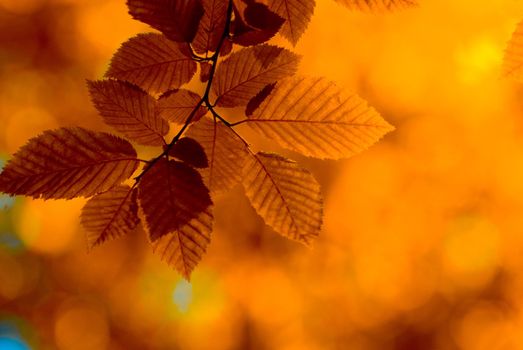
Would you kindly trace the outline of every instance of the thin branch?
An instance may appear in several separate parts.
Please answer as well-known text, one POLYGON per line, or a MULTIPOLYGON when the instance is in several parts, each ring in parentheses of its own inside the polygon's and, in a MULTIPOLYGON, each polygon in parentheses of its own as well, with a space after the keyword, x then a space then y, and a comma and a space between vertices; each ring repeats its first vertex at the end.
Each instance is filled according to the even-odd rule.
MULTIPOLYGON (((199 109, 204 103, 208 107, 210 106, 209 99, 210 92, 216 69, 221 49, 225 40, 229 35, 233 7, 232 0, 229 0, 227 12, 226 24, 216 50, 210 58, 204 58, 196 55, 193 51, 191 46, 189 45, 193 59, 196 61, 200 60, 209 61, 212 63, 208 82, 204 94, 201 99, 188 116, 184 124, 177 134, 173 138, 170 143, 165 146, 163 152, 155 158, 148 162, 146 167, 142 171, 135 179, 135 183, 138 183, 145 174, 163 157, 167 157, 171 149, 174 145, 177 142, 188 127, 199 109)), ((228 124, 223 118, 219 117, 219 119, 228 124)), ((211 113, 215 113, 211 106, 211 113)))

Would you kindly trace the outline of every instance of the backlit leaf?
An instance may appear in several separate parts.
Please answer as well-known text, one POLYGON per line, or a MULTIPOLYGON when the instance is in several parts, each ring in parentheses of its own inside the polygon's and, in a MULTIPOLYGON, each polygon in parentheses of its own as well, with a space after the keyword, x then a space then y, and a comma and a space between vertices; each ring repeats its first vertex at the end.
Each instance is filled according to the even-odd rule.
POLYGON ((295 46, 306 29, 314 12, 315 0, 269 0, 269 8, 285 20, 285 22, 279 32, 295 46))
POLYGON ((510 77, 519 82, 523 82, 523 22, 520 22, 517 27, 515 32, 514 32, 506 50, 505 53, 503 68, 504 74, 508 77, 510 77))
POLYGON ((227 9, 229 0, 203 0, 204 14, 200 22, 200 24, 192 45, 197 53, 205 53, 208 51, 216 51, 221 37, 225 29, 227 14, 227 9))
POLYGON ((257 3, 253 1, 246 4, 240 1, 237 1, 234 8, 235 18, 231 25, 232 41, 237 44, 244 46, 251 46, 261 44, 269 40, 279 31, 285 20, 281 17, 269 9, 265 4, 257 3))
POLYGON ((193 168, 181 162, 161 158, 141 179, 138 186, 138 198, 145 217, 146 225, 150 239, 154 241, 163 236, 178 231, 209 208, 212 204, 208 190, 204 184, 200 174, 193 168))
POLYGON ((161 257, 161 259, 177 270, 182 276, 188 280, 190 279, 190 274, 201 260, 210 242, 212 229, 213 215, 210 207, 188 222, 188 223, 177 230, 161 237, 153 243, 153 251, 161 257))
POLYGON ((256 95, 248 102, 245 112, 246 116, 251 116, 254 112, 260 105, 270 94, 274 88, 275 87, 275 83, 273 83, 266 86, 256 95))
POLYGON ((0 191, 12 195, 25 195, 37 198, 41 197, 45 199, 69 199, 81 196, 88 197, 109 190, 131 176, 138 166, 139 162, 136 158, 136 152, 128 141, 106 133, 90 131, 82 128, 61 128, 61 129, 46 131, 42 134, 29 140, 27 144, 19 149, 5 167, 0 175, 0 191))
POLYGON ((242 140, 232 131, 221 123, 215 122, 209 118, 202 118, 200 121, 192 125, 186 135, 196 140, 203 147, 207 155, 208 163, 208 168, 202 171, 210 190, 214 194, 220 194, 226 192, 241 181, 241 175, 244 163, 248 154, 246 146, 242 140))
POLYGON ((212 64, 211 64, 207 62, 201 62, 200 65, 200 80, 202 83, 206 83, 209 80, 212 67, 212 64))
MULTIPOLYGON (((172 122, 180 124, 184 124, 189 116, 196 107, 202 98, 192 91, 183 89, 170 91, 161 96, 157 106, 157 110, 160 116, 172 122)), ((201 105, 191 121, 197 121, 208 111, 201 105)))
POLYGON ((368 12, 379 12, 400 10, 404 9, 418 6, 418 0, 334 0, 352 10, 358 10, 368 12))
POLYGON ((81 219, 81 223, 88 233, 87 237, 89 247, 92 248, 108 240, 123 236, 133 231, 139 222, 137 211, 136 190, 126 185, 120 185, 104 193, 92 197, 86 204, 82 210, 81 219))
POLYGON ((200 20, 203 15, 203 7, 200 0, 127 0, 129 11, 133 18, 148 24, 166 35, 169 39, 180 42, 191 42, 195 36, 200 20))
POLYGON ((232 107, 246 105, 252 97, 258 93, 267 85, 294 74, 297 70, 300 59, 300 56, 293 53, 285 49, 269 45, 261 45, 256 47, 246 48, 232 54, 219 65, 217 70, 213 87, 214 94, 217 98, 216 102, 218 106, 225 107, 232 107))
POLYGON ((246 163, 244 169, 243 184, 248 198, 253 206, 266 223, 279 233, 291 239, 308 244, 319 234, 322 223, 322 198, 319 185, 311 174, 307 171, 298 167, 295 162, 284 158, 278 155, 259 152, 261 153, 251 154, 246 163))
POLYGON ((208 168, 208 160, 205 152, 202 146, 195 140, 187 137, 183 137, 177 141, 169 151, 169 155, 183 161, 187 164, 196 168, 208 168))
POLYGON ((257 131, 278 142, 282 146, 311 157, 336 159, 349 157, 364 150, 376 142, 387 133, 395 129, 361 98, 347 93, 328 80, 321 78, 312 78, 294 77, 279 81, 271 93, 249 119, 248 124, 257 131))
POLYGON ((108 71, 105 76, 127 81, 139 86, 147 91, 157 93, 177 88, 190 81, 196 71, 197 67, 196 63, 192 60, 186 44, 177 43, 169 40, 164 36, 159 34, 150 33, 146 34, 140 34, 132 38, 123 44, 113 57, 108 71))
POLYGON ((156 100, 151 96, 139 88, 126 82, 111 80, 104 81, 89 81, 88 84, 92 100, 95 106, 104 119, 105 123, 113 127, 131 140, 143 145, 159 146, 164 143, 163 137, 169 132, 169 124, 155 112, 156 100))

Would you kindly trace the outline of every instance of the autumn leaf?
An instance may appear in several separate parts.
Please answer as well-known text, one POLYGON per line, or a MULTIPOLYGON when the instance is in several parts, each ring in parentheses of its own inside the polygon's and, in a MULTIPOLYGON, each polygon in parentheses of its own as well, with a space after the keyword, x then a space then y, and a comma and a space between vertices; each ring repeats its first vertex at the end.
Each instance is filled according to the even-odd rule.
POLYGON ((169 151, 169 156, 176 158, 195 168, 208 168, 208 160, 205 152, 202 146, 195 140, 191 138, 187 137, 183 137, 177 141, 169 151))
POLYGON ((138 190, 138 200, 145 216, 146 227, 152 242, 163 236, 177 231, 194 219, 210 207, 212 203, 208 191, 198 171, 187 165, 177 161, 160 158, 144 175, 139 181, 138 190))
POLYGON ((245 188, 246 194, 253 206, 266 223, 279 233, 289 238, 309 245, 319 233, 322 225, 322 199, 319 185, 309 172, 300 168, 292 161, 275 154, 261 153, 251 154, 245 165, 243 178, 242 182, 245 188))
POLYGON ((244 49, 232 54, 220 64, 217 70, 213 86, 213 91, 216 98, 215 104, 222 107, 233 107, 245 105, 259 92, 267 85, 294 74, 297 70, 301 56, 279 47, 264 44, 259 46, 244 49))
POLYGON ((517 27, 510 40, 507 48, 506 48, 503 66, 503 71, 505 76, 509 77, 517 81, 522 82, 523 80, 523 22, 520 22, 517 27))
POLYGON ((372 108, 362 99, 355 95, 348 94, 333 83, 323 78, 312 78, 294 77, 279 81, 271 93, 260 106, 249 118, 247 123, 255 130, 276 141, 282 146, 308 156, 333 159, 346 158, 362 151, 376 142, 384 135, 394 129, 372 108))
POLYGON ((88 233, 87 237, 89 248, 92 248, 103 243, 108 240, 120 237, 128 234, 133 231, 139 222, 137 211, 136 190, 126 185, 120 185, 106 192, 91 198, 86 204, 82 210, 81 219, 81 223, 88 233))
POLYGON ((123 44, 113 57, 108 71, 106 77, 114 78, 127 81, 136 85, 147 91, 155 93, 161 93, 171 89, 179 88, 182 85, 190 81, 197 69, 197 64, 192 60, 186 44, 177 43, 169 40, 164 36, 159 34, 149 33, 147 34, 140 34, 132 38, 123 44))
POLYGON ((227 15, 227 11, 229 0, 202 0, 203 6, 204 14, 201 20, 195 37, 192 45, 197 53, 203 54, 209 51, 216 51, 221 37, 225 29, 227 15))
POLYGON ((244 163, 248 154, 246 146, 242 140, 232 131, 220 122, 215 122, 208 118, 202 118, 200 121, 192 125, 186 135, 196 140, 203 147, 206 153, 208 161, 208 168, 202 171, 210 190, 214 194, 221 194, 229 190, 241 181, 241 176, 244 163))
POLYGON ((151 96, 139 88, 129 83, 115 80, 106 80, 104 81, 88 81, 88 85, 93 103, 103 118, 105 123, 113 127, 131 140, 143 145, 160 146, 165 142, 163 136, 167 135, 169 128, 168 123, 156 113, 156 100, 151 96))
POLYGON ((201 63, 200 64, 200 81, 203 83, 205 83, 209 81, 210 76, 212 68, 212 64, 211 64, 207 62, 203 62, 201 63))
POLYGON ((267 85, 262 89, 262 90, 249 101, 246 107, 245 114, 247 116, 251 116, 254 112, 260 105, 270 94, 274 88, 276 83, 272 83, 267 85))
POLYGON ((315 6, 315 0, 269 0, 269 8, 285 20, 279 32, 295 46, 307 27, 313 14, 315 6))
POLYGON ((210 207, 204 211, 177 230, 161 237, 152 243, 154 252, 161 257, 161 259, 177 270, 183 277, 189 280, 191 273, 203 257, 210 242, 212 229, 213 215, 210 207))
POLYGON ((18 150, 4 168, 0 176, 0 191, 12 195, 24 195, 36 198, 52 199, 69 199, 81 196, 88 197, 109 190, 131 176, 138 167, 139 162, 136 158, 136 152, 128 141, 106 133, 90 131, 82 128, 61 128, 61 129, 46 131, 42 134, 29 140, 27 144, 18 150))
POLYGON ((334 0, 352 10, 358 10, 366 12, 379 12, 400 10, 404 9, 418 6, 418 0, 334 0))
POLYGON ((200 20, 204 14, 202 3, 198 0, 127 0, 127 6, 132 17, 147 24, 160 31, 173 41, 184 42, 191 42, 195 36, 200 20))
POLYGON ((257 3, 253 1, 246 3, 237 0, 234 7, 235 19, 231 24, 232 30, 232 41, 237 44, 243 46, 251 46, 261 44, 269 40, 279 31, 285 20, 281 17, 269 9, 265 4, 257 3))
MULTIPOLYGON (((181 124, 185 123, 192 112, 200 102, 201 97, 192 91, 183 89, 176 89, 168 92, 160 97, 157 107, 157 110, 160 116, 174 123, 181 124)), ((205 107, 200 106, 193 117, 192 121, 194 122, 200 119, 207 111, 205 107)))

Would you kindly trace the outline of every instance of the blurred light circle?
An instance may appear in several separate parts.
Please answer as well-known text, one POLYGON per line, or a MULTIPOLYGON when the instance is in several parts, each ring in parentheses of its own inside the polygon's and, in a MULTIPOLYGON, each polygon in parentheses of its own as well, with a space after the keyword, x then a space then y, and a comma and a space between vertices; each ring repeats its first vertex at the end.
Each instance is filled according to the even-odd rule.
POLYGON ((50 254, 56 254, 67 250, 78 232, 79 219, 78 218, 81 208, 85 202, 83 199, 68 200, 70 201, 60 200, 45 201, 41 200, 27 199, 24 204, 16 215, 15 223, 16 231, 23 242, 28 249, 38 252, 50 254))
POLYGON ((22 341, 18 339, 14 338, 4 337, 0 336, 0 349, 3 350, 30 350, 30 348, 22 341))
POLYGON ((84 301, 76 300, 68 302, 57 314, 54 328, 55 340, 60 350, 102 350, 107 348, 109 343, 109 326, 105 315, 102 309, 84 301))

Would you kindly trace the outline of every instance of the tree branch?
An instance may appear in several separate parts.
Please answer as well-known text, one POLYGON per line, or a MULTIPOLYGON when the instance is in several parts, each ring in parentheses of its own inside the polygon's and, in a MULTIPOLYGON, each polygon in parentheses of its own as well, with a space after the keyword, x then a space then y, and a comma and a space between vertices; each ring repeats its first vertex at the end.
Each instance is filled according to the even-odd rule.
POLYGON ((212 113, 229 126, 230 124, 215 112, 209 101, 209 97, 221 49, 225 40, 229 35, 231 19, 232 18, 233 6, 232 0, 229 0, 227 12, 226 24, 216 50, 210 58, 204 58, 197 56, 189 45, 194 61, 210 61, 212 64, 209 77, 204 94, 201 99, 191 112, 184 124, 177 134, 173 138, 170 143, 165 146, 163 152, 155 158, 153 158, 135 179, 135 184, 139 182, 144 175, 163 157, 167 157, 171 149, 181 137, 190 124, 196 113, 205 102, 206 106, 212 113))

